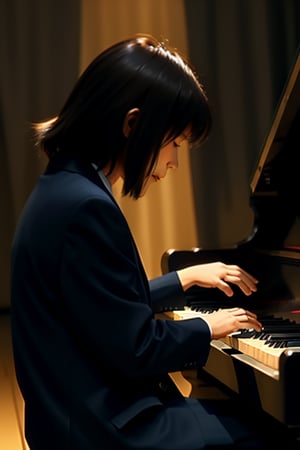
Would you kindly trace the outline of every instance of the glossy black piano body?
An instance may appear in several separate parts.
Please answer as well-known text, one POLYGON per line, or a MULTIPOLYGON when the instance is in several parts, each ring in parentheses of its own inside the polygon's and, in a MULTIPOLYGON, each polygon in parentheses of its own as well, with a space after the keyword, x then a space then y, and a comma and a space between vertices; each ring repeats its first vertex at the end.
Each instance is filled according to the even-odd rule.
MULTIPOLYGON (((240 305, 256 312, 259 317, 269 314, 293 320, 300 324, 300 131, 300 58, 299 51, 275 114, 271 129, 266 140, 250 185, 250 204, 254 212, 253 232, 246 240, 238 243, 232 248, 211 249, 169 250, 162 257, 161 266, 164 273, 190 265, 214 261, 220 261, 240 265, 259 279, 259 290, 250 297, 246 297, 236 288, 234 297, 228 298, 221 291, 210 289, 192 288, 186 292, 188 303, 193 307, 199 305, 204 308, 210 309, 240 305)), ((283 351, 279 363, 279 370, 274 370, 267 366, 219 341, 213 341, 209 359, 204 369, 229 388, 238 393, 246 400, 257 405, 280 421, 290 426, 300 427, 300 347, 292 347, 283 351)))

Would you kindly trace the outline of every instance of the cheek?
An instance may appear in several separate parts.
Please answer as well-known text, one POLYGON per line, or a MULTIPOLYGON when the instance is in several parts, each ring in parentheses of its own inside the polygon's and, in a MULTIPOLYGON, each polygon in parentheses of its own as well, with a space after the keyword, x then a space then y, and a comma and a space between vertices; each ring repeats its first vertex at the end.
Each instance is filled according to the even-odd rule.
POLYGON ((157 163, 157 166, 162 166, 166 165, 167 162, 173 158, 174 148, 175 147, 171 144, 169 144, 169 145, 163 148, 160 152, 157 163))

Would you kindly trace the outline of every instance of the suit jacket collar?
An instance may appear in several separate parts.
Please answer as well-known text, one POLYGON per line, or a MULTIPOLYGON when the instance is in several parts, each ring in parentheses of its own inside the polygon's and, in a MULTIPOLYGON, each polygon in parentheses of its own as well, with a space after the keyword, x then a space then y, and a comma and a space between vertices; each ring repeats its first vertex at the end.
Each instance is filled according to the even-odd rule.
POLYGON ((52 174, 61 171, 66 171, 80 174, 88 179, 92 182, 99 186, 100 188, 104 189, 113 197, 111 193, 107 188, 101 179, 96 169, 92 165, 92 164, 86 161, 69 157, 64 155, 58 155, 51 159, 46 167, 45 174, 52 174))

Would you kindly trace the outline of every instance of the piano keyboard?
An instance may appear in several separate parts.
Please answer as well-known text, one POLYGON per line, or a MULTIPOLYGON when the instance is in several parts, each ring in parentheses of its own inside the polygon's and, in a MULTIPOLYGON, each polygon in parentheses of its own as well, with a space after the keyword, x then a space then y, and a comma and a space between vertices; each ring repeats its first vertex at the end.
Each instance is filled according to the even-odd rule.
MULTIPOLYGON (((279 370, 281 356, 285 352, 296 348, 300 348, 300 324, 288 319, 283 319, 279 317, 269 316, 258 318, 263 325, 263 329, 260 333, 253 330, 241 330, 225 337, 220 340, 232 348, 277 371, 279 370)), ((183 310, 177 310, 173 311, 168 315, 174 320, 181 320, 204 316, 210 313, 201 311, 187 307, 183 310)))

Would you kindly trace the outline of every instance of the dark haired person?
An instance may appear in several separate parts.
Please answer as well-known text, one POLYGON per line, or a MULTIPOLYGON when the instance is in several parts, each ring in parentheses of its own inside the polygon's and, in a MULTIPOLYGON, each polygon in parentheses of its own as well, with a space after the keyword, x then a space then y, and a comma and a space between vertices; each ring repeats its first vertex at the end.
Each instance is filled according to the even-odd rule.
POLYGON ((28 200, 18 224, 13 242, 11 274, 12 326, 16 374, 25 402, 25 434, 31 450, 120 450, 124 449, 173 450, 264 448, 262 442, 235 416, 220 417, 199 401, 182 397, 168 376, 169 372, 205 365, 212 338, 218 338, 242 328, 262 329, 254 314, 238 307, 209 314, 205 320, 199 318, 177 322, 157 319, 153 313, 185 305, 184 291, 193 284, 221 289, 230 297, 233 293, 230 283, 236 284, 247 296, 256 290, 256 280, 238 266, 229 266, 218 262, 186 268, 148 281, 127 223, 112 195, 111 187, 119 178, 123 178, 123 194, 137 199, 145 193, 150 184, 165 177, 168 169, 178 168, 177 151, 182 141, 201 142, 207 137, 212 123, 206 95, 191 66, 177 53, 150 36, 137 36, 114 45, 99 55, 82 74, 61 111, 55 118, 35 126, 37 142, 49 158, 49 163, 28 200))

